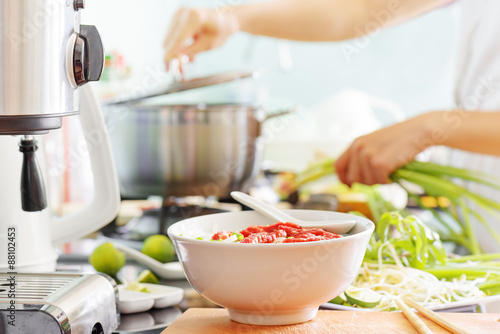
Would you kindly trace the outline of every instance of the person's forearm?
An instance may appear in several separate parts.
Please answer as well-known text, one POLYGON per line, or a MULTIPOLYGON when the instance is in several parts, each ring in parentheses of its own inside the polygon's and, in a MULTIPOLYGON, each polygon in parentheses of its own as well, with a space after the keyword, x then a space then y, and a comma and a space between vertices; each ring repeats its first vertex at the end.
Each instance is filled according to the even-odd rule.
POLYGON ((370 33, 385 26, 398 23, 444 4, 452 2, 449 0, 310 0, 274 0, 266 2, 262 2, 234 7, 230 9, 237 18, 240 30, 253 34, 293 40, 312 41, 336 41, 354 38, 370 33))
POLYGON ((500 133, 499 129, 500 123, 500 111, 496 112, 483 112, 475 111, 471 112, 460 110, 452 111, 439 111, 429 113, 426 129, 428 141, 422 144, 427 146, 438 145, 443 145, 463 150, 479 153, 500 156, 500 133))

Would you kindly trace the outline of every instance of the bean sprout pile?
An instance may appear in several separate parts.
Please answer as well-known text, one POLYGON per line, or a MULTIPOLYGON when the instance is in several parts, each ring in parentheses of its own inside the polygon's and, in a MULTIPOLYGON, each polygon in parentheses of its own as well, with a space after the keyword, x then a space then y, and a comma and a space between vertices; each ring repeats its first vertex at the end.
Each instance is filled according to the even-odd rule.
POLYGON ((408 297, 421 304, 427 307, 459 301, 475 299, 485 297, 485 294, 475 285, 485 279, 467 280, 465 276, 448 281, 440 280, 433 275, 421 270, 404 266, 397 257, 393 245, 387 241, 380 247, 379 252, 381 256, 382 248, 387 247, 394 255, 395 264, 384 264, 380 255, 378 263, 370 263, 364 262, 357 277, 352 286, 356 288, 368 288, 380 294, 382 298, 380 303, 371 310, 377 311, 391 311, 399 309, 393 301, 403 297, 408 297))

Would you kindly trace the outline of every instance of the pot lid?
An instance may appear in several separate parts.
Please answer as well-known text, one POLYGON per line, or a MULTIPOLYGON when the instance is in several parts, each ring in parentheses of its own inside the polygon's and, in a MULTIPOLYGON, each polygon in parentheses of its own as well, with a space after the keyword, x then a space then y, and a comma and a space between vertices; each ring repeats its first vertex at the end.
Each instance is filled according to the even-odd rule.
POLYGON ((188 79, 184 79, 179 81, 175 81, 165 87, 158 89, 149 91, 143 94, 131 96, 122 96, 115 100, 109 102, 109 104, 117 104, 130 103, 154 97, 180 92, 203 87, 229 82, 250 77, 256 78, 260 73, 256 70, 252 71, 234 71, 207 76, 188 79))

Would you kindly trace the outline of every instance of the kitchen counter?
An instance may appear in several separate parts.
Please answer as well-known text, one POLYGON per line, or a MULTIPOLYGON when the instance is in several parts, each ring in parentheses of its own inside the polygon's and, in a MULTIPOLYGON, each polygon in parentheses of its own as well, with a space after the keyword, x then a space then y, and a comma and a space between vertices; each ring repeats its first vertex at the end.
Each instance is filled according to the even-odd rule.
MULTIPOLYGON (((419 333, 401 312, 364 312, 342 311, 319 311, 316 317, 308 322, 292 325, 270 326, 262 326, 242 324, 230 320, 228 313, 225 309, 190 309, 181 316, 165 330, 162 334, 221 334, 244 333, 289 334, 330 333, 346 334, 359 333, 395 333, 408 334, 419 333)), ((444 317, 472 333, 478 333, 487 334, 500 333, 500 314, 448 313, 440 313, 444 317)), ((450 332, 421 315, 416 314, 434 334, 450 332)))
MULTIPOLYGON (((222 329, 235 327, 237 323, 230 321, 226 311, 206 299, 193 289, 186 279, 179 280, 162 280, 161 284, 177 287, 184 289, 184 297, 180 304, 173 307, 134 314, 122 315, 120 327, 113 334, 160 334, 174 322, 174 329, 178 329, 177 318, 183 325, 186 315, 191 317, 195 311, 203 322, 208 320, 203 318, 210 314, 214 321, 223 325, 222 329)), ((57 270, 75 272, 96 272, 88 262, 88 256, 94 247, 103 242, 101 238, 97 239, 86 239, 71 243, 63 251, 67 253, 60 254, 57 270)), ((146 268, 131 259, 127 259, 127 263, 120 272, 119 278, 129 282, 135 280, 139 273, 146 268)), ((362 317, 361 313, 376 313, 368 312, 336 311, 320 311, 319 316, 307 326, 303 325, 294 328, 299 329, 303 327, 317 326, 318 321, 322 323, 330 318, 335 319, 343 318, 341 314, 358 314, 362 317)), ((490 316, 479 315, 473 319, 489 319, 495 316, 500 319, 500 316, 489 312, 490 316)), ((461 310, 451 310, 447 312, 473 312, 478 310, 469 308, 461 310)), ((459 313, 464 315, 464 319, 468 319, 473 313, 459 313)), ((166 331, 163 333, 186 333, 177 331, 166 331)), ((194 330, 188 333, 199 333, 194 330)), ((216 333, 221 334, 226 333, 222 331, 216 333)), ((199 331, 204 334, 209 332, 199 331)), ((405 334, 412 332, 400 332, 405 334)), ((290 331, 282 333, 293 333, 290 331)), ((196 325, 193 330, 197 329, 196 325)), ((265 327, 257 327, 262 329, 265 327)))

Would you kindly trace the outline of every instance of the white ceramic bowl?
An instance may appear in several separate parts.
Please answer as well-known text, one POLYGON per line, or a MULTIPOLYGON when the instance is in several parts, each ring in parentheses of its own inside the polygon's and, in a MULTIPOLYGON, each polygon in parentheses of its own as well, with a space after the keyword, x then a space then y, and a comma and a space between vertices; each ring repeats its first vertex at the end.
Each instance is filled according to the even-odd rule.
POLYGON ((167 232, 173 242, 187 278, 192 286, 205 297, 215 303, 225 307, 233 320, 244 323, 263 325, 280 325, 304 322, 314 318, 320 305, 334 298, 346 289, 354 279, 361 265, 369 239, 374 229, 374 224, 369 220, 358 216, 327 211, 303 210, 288 210, 287 213, 299 219, 308 220, 322 220, 343 219, 356 220, 355 226, 345 237, 331 240, 300 243, 274 244, 247 244, 207 241, 194 239, 198 232, 200 236, 222 230, 229 231, 240 231, 251 225, 268 225, 276 222, 254 211, 248 211, 207 215, 183 220, 171 226, 167 232))

